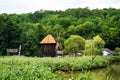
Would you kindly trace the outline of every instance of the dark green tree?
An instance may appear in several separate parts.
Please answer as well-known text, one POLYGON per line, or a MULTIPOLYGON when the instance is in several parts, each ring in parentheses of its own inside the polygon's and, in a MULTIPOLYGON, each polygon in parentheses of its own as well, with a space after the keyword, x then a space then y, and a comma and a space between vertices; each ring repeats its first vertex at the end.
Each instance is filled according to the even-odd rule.
POLYGON ((18 48, 20 43, 19 38, 20 40, 20 34, 21 36, 20 31, 21 33, 19 26, 11 21, 9 18, 5 17, 4 16, 5 21, 1 24, 2 26, 0 30, 0 48, 3 53, 5 53, 5 50, 8 48, 18 48))

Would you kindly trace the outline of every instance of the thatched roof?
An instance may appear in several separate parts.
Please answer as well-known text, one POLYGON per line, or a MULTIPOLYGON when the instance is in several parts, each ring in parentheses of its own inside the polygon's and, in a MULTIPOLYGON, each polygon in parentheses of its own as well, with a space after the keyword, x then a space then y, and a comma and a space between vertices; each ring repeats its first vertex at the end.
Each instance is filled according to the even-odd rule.
POLYGON ((56 42, 52 35, 48 35, 39 43, 42 44, 55 44, 56 42))

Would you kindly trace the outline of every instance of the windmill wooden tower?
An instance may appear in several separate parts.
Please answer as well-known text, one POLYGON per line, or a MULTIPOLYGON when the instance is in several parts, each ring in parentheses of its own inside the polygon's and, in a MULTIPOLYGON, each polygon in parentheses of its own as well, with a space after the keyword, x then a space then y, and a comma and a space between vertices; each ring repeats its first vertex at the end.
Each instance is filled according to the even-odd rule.
POLYGON ((56 55, 56 42, 52 35, 47 35, 40 43, 42 46, 42 56, 45 57, 55 57, 56 55))

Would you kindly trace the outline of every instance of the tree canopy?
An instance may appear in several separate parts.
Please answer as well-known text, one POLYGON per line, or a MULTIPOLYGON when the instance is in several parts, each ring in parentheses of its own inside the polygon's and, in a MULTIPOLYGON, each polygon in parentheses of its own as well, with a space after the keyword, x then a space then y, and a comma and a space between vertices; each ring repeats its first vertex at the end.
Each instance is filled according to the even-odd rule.
POLYGON ((72 35, 64 42, 65 50, 67 53, 75 53, 76 56, 76 54, 79 50, 83 50, 84 48, 85 43, 85 39, 83 37, 76 35, 72 35))
POLYGON ((85 41, 85 46, 84 55, 102 55, 102 49, 103 49, 105 45, 105 41, 98 35, 94 37, 92 38, 94 39, 88 40, 85 41))
POLYGON ((57 34, 59 34, 59 41, 63 44, 65 40, 69 38, 71 34, 72 35, 79 35, 86 39, 92 39, 94 36, 99 35, 100 35, 102 39, 106 41, 105 47, 107 47, 111 49, 115 49, 116 47, 120 47, 120 9, 111 8, 99 9, 90 10, 89 8, 75 8, 73 9, 68 9, 64 11, 58 11, 40 10, 36 11, 32 13, 16 14, 9 14, 3 13, 5 14, 0 14, 0 50, 3 54, 4 53, 6 48, 13 48, 17 47, 21 44, 24 52, 28 52, 30 56, 31 55, 36 53, 34 53, 37 49, 41 49, 40 48, 39 42, 48 34, 52 34, 55 37, 56 41, 58 37, 57 34))

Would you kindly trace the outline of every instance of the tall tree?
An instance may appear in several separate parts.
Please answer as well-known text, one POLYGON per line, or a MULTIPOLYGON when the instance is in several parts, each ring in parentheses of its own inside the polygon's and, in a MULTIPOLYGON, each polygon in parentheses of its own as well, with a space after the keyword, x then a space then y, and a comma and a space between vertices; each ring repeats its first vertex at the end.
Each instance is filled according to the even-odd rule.
POLYGON ((19 46, 20 41, 19 43, 20 35, 20 30, 19 26, 14 23, 8 18, 6 18, 6 21, 5 19, 4 24, 1 28, 0 33, 0 45, 1 43, 0 48, 3 53, 5 53, 5 49, 10 48, 18 48, 19 46))
POLYGON ((102 54, 102 50, 105 44, 105 41, 98 35, 94 37, 92 38, 94 39, 88 40, 85 41, 85 46, 84 55, 101 55, 102 54))
POLYGON ((67 53, 74 53, 76 57, 78 51, 81 50, 85 49, 84 48, 85 43, 85 39, 80 36, 76 35, 72 35, 64 42, 65 50, 67 53))

